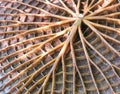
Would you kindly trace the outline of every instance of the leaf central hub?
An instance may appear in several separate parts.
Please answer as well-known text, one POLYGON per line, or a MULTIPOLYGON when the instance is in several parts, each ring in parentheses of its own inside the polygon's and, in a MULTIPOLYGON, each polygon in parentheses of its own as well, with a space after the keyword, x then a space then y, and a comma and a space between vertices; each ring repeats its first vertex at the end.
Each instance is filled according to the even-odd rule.
POLYGON ((79 16, 79 18, 83 18, 83 14, 79 14, 78 18, 79 16))

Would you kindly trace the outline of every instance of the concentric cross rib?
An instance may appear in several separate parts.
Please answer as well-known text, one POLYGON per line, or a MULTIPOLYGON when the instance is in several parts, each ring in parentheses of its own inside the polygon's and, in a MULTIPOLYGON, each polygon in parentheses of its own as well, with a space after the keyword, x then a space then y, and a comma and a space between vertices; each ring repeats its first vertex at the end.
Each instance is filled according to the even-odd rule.
POLYGON ((119 94, 120 92, 120 0, 0 0, 0 94, 119 94))

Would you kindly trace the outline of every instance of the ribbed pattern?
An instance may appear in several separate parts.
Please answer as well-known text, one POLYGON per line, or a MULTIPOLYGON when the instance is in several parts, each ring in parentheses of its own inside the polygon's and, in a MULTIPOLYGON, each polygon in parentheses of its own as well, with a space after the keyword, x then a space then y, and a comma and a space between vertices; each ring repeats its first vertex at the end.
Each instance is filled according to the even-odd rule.
POLYGON ((119 94, 120 92, 120 35, 120 4, 119 0, 0 0, 0 94, 119 94))

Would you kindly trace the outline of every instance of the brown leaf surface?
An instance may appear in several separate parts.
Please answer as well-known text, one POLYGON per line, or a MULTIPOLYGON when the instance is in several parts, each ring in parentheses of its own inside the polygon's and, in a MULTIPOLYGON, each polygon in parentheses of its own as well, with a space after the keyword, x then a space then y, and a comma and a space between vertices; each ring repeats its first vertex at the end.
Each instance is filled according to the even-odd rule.
POLYGON ((119 94, 120 92, 120 35, 120 4, 119 0, 0 0, 0 94, 119 94))

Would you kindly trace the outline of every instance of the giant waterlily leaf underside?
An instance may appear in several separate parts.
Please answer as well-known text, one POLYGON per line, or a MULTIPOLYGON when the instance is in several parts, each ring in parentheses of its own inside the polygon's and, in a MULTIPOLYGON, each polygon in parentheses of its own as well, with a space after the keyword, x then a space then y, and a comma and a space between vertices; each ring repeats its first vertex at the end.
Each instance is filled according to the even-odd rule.
POLYGON ((116 94, 120 93, 120 30, 120 4, 119 0, 0 0, 0 94, 112 94, 116 94))

